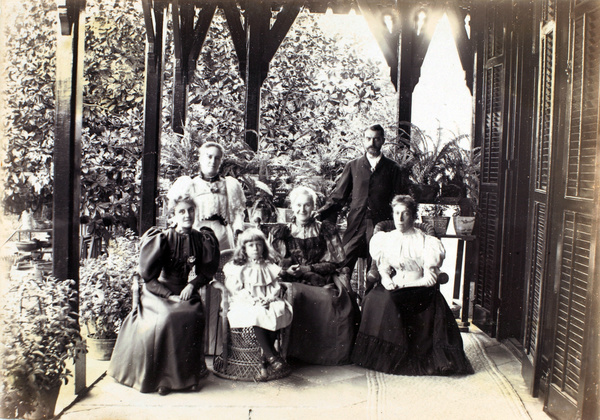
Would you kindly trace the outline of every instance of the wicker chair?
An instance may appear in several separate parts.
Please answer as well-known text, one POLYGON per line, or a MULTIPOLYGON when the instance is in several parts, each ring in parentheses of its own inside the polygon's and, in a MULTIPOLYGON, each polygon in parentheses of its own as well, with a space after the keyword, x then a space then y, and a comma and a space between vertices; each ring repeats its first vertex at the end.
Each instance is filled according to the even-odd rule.
MULTIPOLYGON (((377 283, 381 280, 381 276, 379 272, 375 261, 373 261, 366 277, 367 282, 366 291, 367 292, 377 283)), ((392 231, 395 227, 394 222, 390 220, 380 222, 375 226, 373 235, 381 231, 386 232, 392 231)), ((435 230, 429 223, 421 223, 415 222, 414 227, 421 230, 428 235, 435 236, 435 230)), ((438 274, 437 282, 438 286, 447 283, 449 280, 448 273, 442 272, 438 274)))
POLYGON ((212 285, 221 292, 221 307, 218 326, 222 332, 222 353, 213 357, 213 371, 215 375, 227 379, 246 381, 266 381, 283 378, 292 372, 287 369, 274 373, 263 366, 262 351, 252 327, 240 328, 230 328, 227 318, 227 314, 229 306, 228 292, 224 285, 224 275, 222 269, 225 264, 232 258, 233 250, 226 250, 221 252, 221 260, 218 272, 215 276, 215 281, 212 285))

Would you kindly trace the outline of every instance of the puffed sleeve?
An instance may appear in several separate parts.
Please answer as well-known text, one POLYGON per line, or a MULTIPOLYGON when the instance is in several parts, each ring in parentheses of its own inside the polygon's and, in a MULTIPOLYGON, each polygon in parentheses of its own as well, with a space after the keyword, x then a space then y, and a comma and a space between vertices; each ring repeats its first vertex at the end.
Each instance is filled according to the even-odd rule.
POLYGON ((240 182, 232 177, 225 177, 227 192, 229 222, 230 222, 234 231, 244 229, 244 212, 246 208, 246 199, 240 182))
POLYGON ((423 279, 429 284, 435 284, 437 281, 437 277, 440 271, 441 266, 445 257, 445 250, 441 241, 437 238, 432 236, 426 235, 425 237, 423 255, 423 279))
POLYGON ((383 258, 385 251, 387 247, 386 232, 381 231, 374 234, 371 239, 369 245, 369 251, 373 260, 379 262, 383 258))
POLYGON ((196 262, 195 262, 197 277, 191 281, 195 289, 208 283, 213 277, 218 270, 220 259, 220 254, 219 243, 212 229, 203 226, 198 233, 194 242, 194 254, 196 257, 196 262))
POLYGON ((386 252, 389 253, 390 249, 394 249, 390 247, 389 232, 380 231, 373 235, 369 244, 369 251, 371 256, 376 263, 379 273, 389 273, 392 266, 390 262, 386 256, 386 252))
POLYGON ((223 268, 223 273, 225 277, 225 286, 231 295, 236 296, 243 288, 243 282, 241 278, 241 273, 244 266, 242 265, 237 265, 232 262, 228 262, 223 268))
POLYGON ((140 257, 139 262, 141 275, 146 285, 147 290, 154 294, 166 298, 173 293, 157 280, 163 268, 163 257, 169 253, 166 235, 160 229, 152 227, 142 237, 140 243, 140 257))

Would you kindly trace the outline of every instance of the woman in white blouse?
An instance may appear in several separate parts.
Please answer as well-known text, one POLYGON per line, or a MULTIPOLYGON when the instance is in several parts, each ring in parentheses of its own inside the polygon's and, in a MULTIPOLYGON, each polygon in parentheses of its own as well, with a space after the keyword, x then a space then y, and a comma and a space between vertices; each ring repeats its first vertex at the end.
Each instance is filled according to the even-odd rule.
POLYGON ((437 285, 437 277, 445 255, 445 250, 440 240, 415 228, 414 223, 417 217, 417 204, 409 195, 399 195, 392 200, 394 226, 397 228, 390 232, 380 232, 371 237, 370 252, 379 269, 381 280, 364 298, 361 323, 351 360, 356 364, 370 369, 392 374, 415 375, 442 375, 468 373, 472 372, 472 368, 464 352, 462 340, 454 317, 437 285))
POLYGON ((202 227, 208 227, 213 230, 219 241, 220 249, 224 250, 234 248, 234 233, 243 231, 244 215, 246 201, 240 182, 229 176, 223 177, 219 175, 219 171, 224 151, 220 144, 213 142, 205 142, 199 149, 200 175, 194 178, 195 190, 194 200, 196 207, 196 221, 193 227, 198 230, 202 227))

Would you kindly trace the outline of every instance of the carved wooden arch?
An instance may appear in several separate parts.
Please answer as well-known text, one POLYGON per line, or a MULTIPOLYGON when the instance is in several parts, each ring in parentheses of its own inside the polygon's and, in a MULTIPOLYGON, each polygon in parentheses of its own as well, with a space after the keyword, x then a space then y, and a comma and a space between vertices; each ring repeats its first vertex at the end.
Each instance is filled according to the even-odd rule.
MULTIPOLYGON (((223 9, 239 62, 239 72, 246 85, 245 108, 245 141, 252 150, 258 151, 261 86, 267 76, 270 62, 300 11, 304 7, 314 13, 322 13, 330 9, 335 13, 347 13, 352 9, 363 14, 382 51, 390 69, 390 78, 398 93, 398 121, 411 121, 412 93, 420 75, 420 69, 430 41, 429 31, 417 32, 416 19, 418 12, 425 9, 429 12, 427 24, 433 28, 447 7, 447 3, 411 1, 377 0, 142 0, 148 41, 145 113, 145 138, 142 162, 142 188, 140 233, 152 226, 156 216, 156 198, 158 190, 158 177, 162 88, 162 80, 165 10, 170 4, 172 9, 175 59, 174 74, 172 125, 175 132, 182 133, 186 118, 187 99, 186 94, 190 71, 194 71, 198 57, 217 7, 223 9), (386 20, 391 23, 389 29, 386 20), (271 25, 273 15, 275 19, 271 25)), ((463 63, 463 67, 468 59, 468 52, 463 63)))

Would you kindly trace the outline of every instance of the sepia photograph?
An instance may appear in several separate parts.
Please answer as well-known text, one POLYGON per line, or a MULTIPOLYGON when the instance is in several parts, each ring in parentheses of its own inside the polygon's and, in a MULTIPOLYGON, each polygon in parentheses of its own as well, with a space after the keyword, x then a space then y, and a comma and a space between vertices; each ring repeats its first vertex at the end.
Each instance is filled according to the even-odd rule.
POLYGON ((122 420, 153 419, 270 420, 367 419, 600 420, 600 107, 600 0, 0 0, 0 419, 122 420))

